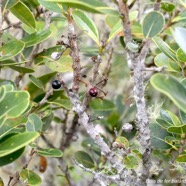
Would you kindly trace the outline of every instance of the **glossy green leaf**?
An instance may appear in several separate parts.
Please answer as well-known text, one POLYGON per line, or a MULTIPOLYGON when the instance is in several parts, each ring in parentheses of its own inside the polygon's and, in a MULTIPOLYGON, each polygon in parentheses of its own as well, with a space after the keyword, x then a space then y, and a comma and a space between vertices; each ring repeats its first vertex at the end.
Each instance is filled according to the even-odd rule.
POLYGON ((44 91, 44 86, 42 82, 40 81, 42 80, 40 80, 34 76, 33 75, 29 75, 29 79, 31 80, 33 84, 44 91))
POLYGON ((20 176, 23 181, 27 183, 27 185, 32 186, 36 186, 40 185, 42 181, 40 177, 36 173, 32 171, 27 169, 23 169, 20 173, 20 176))
POLYGON ((3 61, 11 58, 17 55, 23 50, 25 45, 24 42, 23 42, 19 40, 15 40, 15 39, 11 41, 10 42, 5 44, 1 47, 0 48, 0 61, 3 61))
POLYGON ((60 53, 64 53, 62 54, 64 55, 66 48, 62 46, 53 46, 53 47, 45 49, 41 52, 38 54, 37 55, 34 60, 35 64, 40 65, 40 64, 42 65, 44 61, 48 61, 48 58, 51 58, 52 53, 56 52, 60 53))
POLYGON ((176 159, 177 162, 181 163, 185 163, 186 161, 186 154, 182 154, 184 155, 179 155, 176 159))
POLYGON ((178 117, 172 112, 168 110, 166 112, 168 113, 172 121, 172 122, 175 126, 179 126, 182 125, 182 124, 178 117))
POLYGON ((52 31, 48 30, 46 30, 42 31, 44 30, 40 31, 36 33, 31 34, 23 38, 22 41, 25 42, 25 46, 28 47, 33 46, 40 43, 44 41, 50 37, 52 33, 52 31))
POLYGON ((2 157, 12 153, 22 148, 32 142, 38 137, 39 137, 39 133, 35 132, 23 132, 25 133, 20 133, 10 137, 0 144, 0 157, 2 157))
POLYGON ((14 70, 24 74, 25 73, 31 73, 36 72, 32 69, 34 68, 30 68, 21 66, 10 66, 10 68, 14 70))
POLYGON ((7 60, 3 61, 0 65, 4 67, 5 66, 14 66, 24 64, 28 62, 29 61, 24 61, 16 62, 12 60, 7 60))
POLYGON ((161 2, 161 9, 165 10, 163 11, 171 12, 175 9, 175 5, 173 3, 169 2, 161 2))
POLYGON ((182 122, 182 123, 186 124, 186 113, 185 113, 181 110, 179 110, 179 115, 182 122))
POLYGON ((50 148, 52 149, 41 149, 37 150, 37 153, 42 156, 51 157, 62 157, 63 155, 62 151, 58 149, 54 149, 50 148))
POLYGON ((126 168, 131 169, 133 169, 137 167, 138 165, 138 159, 136 155, 134 154, 129 154, 125 157, 124 161, 124 165, 125 163, 126 168))
POLYGON ((53 11, 53 12, 62 13, 62 11, 58 4, 54 2, 47 2, 43 0, 38 0, 39 3, 47 9, 53 11))
POLYGON ((39 116, 33 113, 34 114, 30 114, 28 118, 28 120, 26 124, 26 130, 29 131, 39 132, 43 130, 42 129, 43 124, 39 116))
POLYGON ((180 47, 184 52, 185 54, 186 52, 186 43, 184 42, 186 39, 186 28, 178 27, 176 27, 173 32, 173 35, 175 40, 180 47))
POLYGON ((3 15, 4 13, 6 10, 7 9, 9 9, 19 2, 19 0, 7 0, 2 2, 3 10, 3 15))
POLYGON ((21 115, 21 116, 13 118, 8 118, 0 128, 0 139, 6 135, 14 132, 16 130, 13 130, 19 126, 19 125, 24 124, 26 123, 27 119, 25 116, 21 115))
POLYGON ((78 26, 78 27, 84 31, 85 31, 85 35, 86 34, 94 40, 97 44, 98 46, 99 44, 99 36, 98 31, 94 23, 88 15, 87 15, 83 12, 76 10, 75 12, 74 10, 72 15, 74 20, 78 26))
POLYGON ((19 2, 12 7, 10 9, 11 12, 20 20, 25 24, 33 28, 35 28, 36 24, 35 26, 35 19, 33 15, 29 9, 26 5, 19 1, 19 2))
POLYGON ((93 99, 95 100, 91 100, 90 105, 91 108, 98 111, 107 111, 112 110, 116 107, 115 106, 112 101, 105 99, 101 100, 103 99, 93 99))
POLYGON ((177 51, 176 55, 178 60, 181 62, 185 62, 186 64, 186 53, 184 53, 184 52, 180 47, 177 51))
POLYGON ((165 69, 165 70, 175 72, 180 72, 181 70, 181 69, 178 63, 173 60, 165 55, 164 53, 161 53, 157 55, 154 59, 155 64, 159 67, 163 67, 164 65, 165 69))
POLYGON ((121 136, 120 136, 116 138, 115 142, 117 142, 121 147, 125 149, 129 147, 129 143, 127 139, 125 137, 121 136))
POLYGON ((163 28, 163 27, 165 23, 165 21, 163 15, 159 12, 155 11, 151 11, 153 12, 148 13, 145 17, 143 21, 142 27, 143 33, 146 38, 151 38, 155 36, 160 33, 163 28))
POLYGON ((186 125, 183 125, 179 126, 174 126, 170 127, 166 130, 169 130, 167 131, 172 133, 181 134, 186 133, 186 125))
POLYGON ((77 151, 74 156, 75 156, 75 158, 78 163, 83 165, 84 167, 89 168, 94 168, 95 167, 93 159, 89 156, 89 154, 83 151, 77 151))
POLYGON ((65 72, 72 71, 72 58, 69 56, 63 56, 58 60, 56 61, 51 58, 44 57, 47 59, 49 60, 44 61, 45 65, 52 70, 58 72, 65 72))
POLYGON ((150 124, 151 136, 151 146, 155 149, 170 149, 171 147, 171 145, 165 141, 165 137, 167 136, 171 136, 172 135, 168 133, 167 130, 166 130, 158 125, 157 123, 152 123, 150 124))
POLYGON ((92 5, 88 2, 84 2, 79 0, 43 0, 47 2, 51 2, 62 3, 60 4, 68 6, 70 7, 79 9, 84 10, 89 12, 98 13, 103 13, 99 10, 95 8, 97 7, 92 5))
POLYGON ((64 108, 68 110, 72 110, 72 105, 69 99, 55 99, 57 100, 49 101, 47 102, 55 105, 56 105, 56 106, 64 108))
POLYGON ((4 166, 13 162, 19 158, 23 153, 25 149, 25 147, 22 148, 8 155, 4 156, 0 158, 0 167, 3 166, 4 166))
MULTIPOLYGON (((26 89, 27 89, 31 96, 32 97, 36 96, 37 95, 39 94, 37 93, 41 93, 41 89, 36 86, 31 82, 27 85, 26 89)), ((53 73, 47 73, 42 76, 36 78, 39 79, 41 81, 44 86, 56 75, 56 72, 51 72, 53 73)))
POLYGON ((166 129, 171 126, 172 126, 174 125, 165 120, 158 118, 156 120, 158 124, 162 127, 166 129))
POLYGON ((82 146, 87 148, 89 151, 90 149, 98 155, 101 156, 101 151, 98 145, 95 143, 94 142, 91 138, 88 138, 84 140, 83 139, 82 146))
POLYGON ((169 46, 168 44, 164 42, 161 38, 157 37, 155 37, 152 39, 157 46, 166 56, 175 61, 177 61, 176 54, 169 46))
POLYGON ((186 90, 184 86, 177 80, 171 76, 159 74, 156 74, 152 76, 150 81, 153 86, 154 87, 159 91, 163 93, 169 97, 174 103, 179 108, 185 112, 186 112, 186 90))
POLYGON ((182 11, 178 14, 179 15, 175 17, 172 21, 173 23, 177 22, 184 21, 186 20, 186 11, 182 11))
POLYGON ((17 117, 21 115, 26 110, 29 105, 30 100, 30 96, 29 96, 28 92, 24 91, 13 91, 9 92, 6 92, 5 96, 4 97, 2 101, 1 99, 0 106, 0 127, 3 123, 4 120, 8 118, 17 117))

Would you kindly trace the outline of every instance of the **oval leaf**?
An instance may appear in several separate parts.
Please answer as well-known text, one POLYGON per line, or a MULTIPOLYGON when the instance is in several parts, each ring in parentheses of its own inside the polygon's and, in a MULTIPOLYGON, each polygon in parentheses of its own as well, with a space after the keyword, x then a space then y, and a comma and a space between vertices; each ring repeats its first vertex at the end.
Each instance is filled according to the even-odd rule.
POLYGON ((63 72, 72 71, 72 58, 69 56, 63 56, 58 60, 56 61, 51 58, 44 57, 46 58, 44 59, 49 59, 45 61, 44 60, 45 65, 52 70, 58 72, 63 72))
POLYGON ((180 47, 177 51, 176 55, 178 60, 181 62, 185 62, 186 64, 186 53, 184 53, 184 52, 180 47))
POLYGON ((153 12, 148 13, 145 17, 143 21, 142 27, 143 33, 146 38, 151 38, 155 36, 160 33, 165 23, 165 21, 163 15, 159 12, 155 11, 151 11, 153 12))
POLYGON ((182 110, 185 112, 186 112, 186 90, 184 86, 178 81, 174 78, 170 76, 166 76, 161 74, 156 74, 152 76, 150 81, 153 86, 159 91, 163 93, 169 97, 174 103, 177 106, 182 110))
POLYGON ((33 73, 34 72, 33 68, 24 67, 20 66, 10 66, 10 68, 14 70, 24 74, 25 73, 33 73))
POLYGON ((54 104, 54 105, 62 107, 68 110, 71 110, 72 108, 72 104, 69 99, 56 99, 58 100, 48 101, 48 103, 54 104))
POLYGON ((33 15, 29 9, 26 5, 19 1, 19 2, 12 7, 10 9, 11 12, 20 20, 25 24, 29 26, 30 27, 35 28, 36 24, 35 25, 35 20, 33 15))
POLYGON ((3 61, 11 58, 17 55, 23 50, 25 45, 24 42, 23 42, 19 40, 12 40, 14 41, 9 41, 11 42, 7 43, 1 47, 0 48, 0 61, 3 61))
POLYGON ((20 173, 20 175, 23 181, 27 183, 27 185, 31 186, 35 186, 40 185, 42 181, 40 177, 35 173, 32 171, 27 169, 23 169, 20 173))
POLYGON ((25 42, 25 46, 28 47, 35 45, 42 42, 50 37, 52 33, 52 31, 48 30, 43 30, 41 31, 40 31, 36 33, 31 34, 23 38, 22 41, 25 42))
POLYGON ((3 143, 0 144, 0 157, 2 157, 12 153, 22 148, 32 142, 38 137, 39 137, 39 133, 37 132, 23 132, 25 133, 20 133, 10 137, 11 138, 6 139, 3 143))
POLYGON ((179 64, 171 59, 172 58, 167 57, 164 53, 161 53, 157 55, 154 59, 155 64, 159 67, 165 67, 165 71, 166 70, 174 72, 180 72, 181 70, 179 64))
POLYGON ((29 131, 34 131, 35 132, 42 131, 42 128, 43 124, 39 116, 33 113, 34 114, 30 114, 28 118, 28 120, 26 124, 26 130, 29 131))
POLYGON ((78 163, 83 165, 84 167, 89 168, 94 168, 95 167, 93 159, 89 156, 89 154, 83 151, 77 151, 75 154, 75 158, 78 163))
POLYGON ((138 159, 136 155, 134 154, 129 154, 125 157, 124 161, 124 165, 125 163, 126 168, 131 169, 135 169, 133 168, 137 167, 138 163, 138 159))
POLYGON ((185 54, 186 52, 186 42, 185 44, 186 36, 186 29, 181 27, 176 27, 174 31, 173 30, 173 35, 175 40, 180 47, 184 52, 185 54))
POLYGON ((165 10, 163 11, 171 12, 175 9, 175 5, 173 3, 167 2, 161 2, 161 9, 165 10))
POLYGON ((85 14, 84 12, 78 11, 73 11, 73 14, 72 15, 74 20, 80 29, 81 29, 97 43, 98 46, 99 44, 99 36, 98 31, 94 23, 90 18, 90 17, 85 14))
POLYGON ((157 37, 155 37, 152 39, 159 49, 167 56, 171 59, 177 62, 177 60, 175 52, 170 48, 168 44, 164 42, 161 38, 157 37))
POLYGON ((168 128, 168 132, 179 134, 181 134, 186 133, 186 125, 183 125, 179 126, 172 126, 168 128))
POLYGON ((58 5, 57 3, 53 2, 47 2, 43 0, 39 0, 37 1, 47 9, 53 11, 53 12, 62 13, 62 11, 58 5))
POLYGON ((42 156, 51 157, 62 157, 63 155, 62 151, 58 149, 54 149, 50 148, 52 149, 41 149, 37 150, 37 153, 42 156))
POLYGON ((29 75, 29 77, 33 84, 36 85, 36 86, 44 91, 44 86, 41 80, 40 80, 32 75, 29 75))

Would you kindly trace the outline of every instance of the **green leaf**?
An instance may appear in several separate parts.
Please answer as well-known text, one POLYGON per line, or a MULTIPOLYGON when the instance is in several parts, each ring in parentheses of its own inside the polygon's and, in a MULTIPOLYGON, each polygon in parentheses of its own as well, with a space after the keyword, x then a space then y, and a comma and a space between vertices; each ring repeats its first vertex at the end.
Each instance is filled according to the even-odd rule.
POLYGON ((56 99, 58 100, 48 101, 48 103, 54 104, 54 105, 62 107, 68 110, 72 110, 72 105, 69 99, 56 99))
POLYGON ((181 110, 179 110, 179 115, 182 122, 183 123, 185 123, 186 125, 186 113, 185 113, 181 110))
POLYGON ((116 138, 115 142, 117 142, 121 147, 125 149, 129 147, 129 143, 127 139, 125 137, 121 136, 120 136, 116 138))
POLYGON ((186 43, 184 42, 186 39, 186 29, 181 27, 176 27, 173 32, 173 35, 175 40, 179 46, 184 52, 185 54, 186 52, 186 43))
POLYGON ((161 53, 157 55, 154 59, 155 64, 159 67, 163 67, 164 65, 165 69, 166 70, 174 72, 180 72, 181 70, 179 64, 170 58, 165 55, 164 53, 161 53))
POLYGON ((167 2, 161 2, 161 9, 165 10, 163 11, 171 12, 175 9, 175 5, 173 3, 167 2))
POLYGON ((33 75, 29 75, 29 77, 33 84, 44 91, 44 86, 42 82, 40 81, 42 80, 40 80, 34 76, 33 75))
POLYGON ((155 37, 152 39, 159 49, 168 57, 173 60, 177 62, 177 60, 175 52, 170 48, 168 44, 164 42, 161 38, 157 37, 155 37))
POLYGON ((35 19, 33 15, 29 9, 26 5, 19 1, 19 2, 12 7, 10 9, 11 12, 21 21, 25 24, 33 28, 35 28, 36 24, 35 26, 35 19))
POLYGON ((138 164, 138 160, 136 155, 134 154, 129 154, 125 157, 124 162, 125 165, 127 167, 125 168, 132 169, 136 168, 138 164))
POLYGON ((95 100, 91 100, 90 105, 91 108, 98 111, 107 111, 112 110, 116 107, 115 106, 112 101, 104 99, 103 100, 99 99, 93 99, 95 100))
POLYGON ((2 2, 3 4, 3 15, 4 13, 6 10, 7 9, 9 9, 19 2, 19 0, 7 0, 2 2))
POLYGON ((20 125, 26 123, 27 119, 25 116, 21 115, 21 116, 14 118, 10 118, 6 119, 6 120, 2 126, 1 128, 0 126, 0 139, 6 135, 12 133, 14 133, 15 130, 14 129, 18 127, 20 125))
POLYGON ((14 66, 27 63, 28 62, 30 61, 23 61, 17 62, 10 60, 6 60, 2 62, 1 65, 1 66, 5 67, 3 66, 14 66))
POLYGON ((41 31, 40 31, 36 33, 31 34, 23 38, 22 41, 25 42, 25 46, 28 47, 33 46, 44 41, 50 37, 52 33, 52 31, 48 30, 43 30, 41 31))
POLYGON ((37 132, 23 132, 25 133, 20 133, 10 137, 0 144, 0 157, 2 157, 12 153, 22 148, 32 142, 38 137, 39 137, 39 133, 37 132))
POLYGON ((57 3, 53 2, 47 2, 43 0, 38 0, 39 3, 47 9, 53 11, 53 12, 62 13, 62 11, 60 7, 59 7, 57 3))
POLYGON ((50 148, 52 149, 41 149, 37 150, 37 153, 42 156, 51 157, 62 157, 63 155, 62 151, 58 149, 54 149, 50 148))
POLYGON ((166 130, 158 125, 157 123, 152 123, 150 124, 151 136, 151 146, 155 149, 170 149, 171 147, 171 145, 165 141, 165 137, 167 136, 171 136, 172 135, 168 133, 167 130, 166 130))
POLYGON ((6 92, 6 94, 3 99, 0 103, 0 126, 2 125, 4 120, 8 118, 17 117, 21 115, 26 110, 29 105, 30 100, 30 96, 29 96, 28 92, 24 91, 14 91, 10 92, 6 92))
POLYGON ((89 16, 88 16, 83 12, 76 10, 75 12, 74 10, 72 15, 74 20, 78 26, 78 27, 84 31, 85 31, 85 35, 86 34, 94 40, 97 44, 97 45, 101 45, 99 43, 99 36, 98 31, 94 23, 90 18, 89 16))
POLYGON ((174 103, 179 108, 183 111, 186 112, 186 90, 185 88, 181 83, 171 76, 165 75, 167 76, 160 74, 156 74, 152 76, 150 81, 153 86, 154 87, 159 91, 163 93, 169 97, 174 103))
POLYGON ((13 162, 19 158, 23 153, 25 149, 25 147, 22 148, 8 155, 4 156, 0 158, 0 167, 3 166, 4 166, 13 162))
POLYGON ((184 52, 180 47, 177 51, 176 55, 177 59, 181 62, 185 62, 186 64, 186 53, 184 53, 184 52))
POLYGON ((171 126, 173 126, 173 124, 168 122, 168 121, 158 118, 156 120, 158 124, 162 127, 166 129, 171 126))
POLYGON ((0 61, 3 61, 11 58, 17 55, 23 50, 25 45, 24 42, 23 42, 19 40, 15 40, 15 39, 11 41, 10 42, 5 44, 1 47, 0 48, 0 61))
POLYGON ((94 141, 90 138, 83 140, 82 145, 82 146, 87 148, 89 151, 90 149, 98 155, 101 156, 101 152, 100 149, 96 143, 94 143, 94 141))
POLYGON ((42 130, 43 124, 39 116, 33 113, 34 114, 30 114, 28 118, 28 120, 26 124, 26 130, 28 131, 41 132, 42 130))
POLYGON ((34 172, 30 170, 27 169, 23 169, 20 174, 22 180, 28 184, 26 185, 32 186, 36 186, 40 185, 42 181, 40 177, 34 172))
POLYGON ((179 134, 182 134, 186 133, 186 123, 185 125, 177 126, 172 126, 168 128, 168 132, 179 134))
POLYGON ((33 69, 33 68, 24 67, 20 66, 10 66, 10 68, 14 70, 24 74, 25 73, 31 73, 35 72, 33 69))
POLYGON ((34 60, 35 64, 40 65, 42 65, 44 61, 46 61, 50 58, 51 58, 52 53, 56 52, 65 54, 65 52, 66 48, 62 46, 53 46, 53 47, 45 49, 40 53, 38 54, 37 55, 34 60))
POLYGON ((44 61, 45 65, 52 70, 58 72, 65 72, 72 71, 72 58, 69 56, 63 56, 58 60, 56 61, 51 58, 44 57, 47 59, 49 60, 44 61))
POLYGON ((70 7, 79 9, 84 10, 90 12, 97 13, 101 13, 101 11, 96 9, 96 6, 94 6, 90 4, 88 3, 90 2, 85 2, 77 0, 43 0, 47 2, 51 2, 62 3, 60 4, 68 6, 70 7))
POLYGON ((177 162, 184 163, 186 162, 186 154, 182 154, 184 155, 179 155, 176 159, 177 162))
POLYGON ((78 163, 83 165, 84 167, 89 168, 94 168, 95 167, 93 159, 89 156, 89 154, 83 151, 77 151, 75 154, 75 158, 78 163))
POLYGON ((142 27, 143 33, 146 38, 151 38, 155 36, 160 33, 163 28, 163 27, 165 23, 165 21, 163 15, 159 12, 155 11, 151 11, 153 12, 148 13, 145 17, 143 21, 142 27))

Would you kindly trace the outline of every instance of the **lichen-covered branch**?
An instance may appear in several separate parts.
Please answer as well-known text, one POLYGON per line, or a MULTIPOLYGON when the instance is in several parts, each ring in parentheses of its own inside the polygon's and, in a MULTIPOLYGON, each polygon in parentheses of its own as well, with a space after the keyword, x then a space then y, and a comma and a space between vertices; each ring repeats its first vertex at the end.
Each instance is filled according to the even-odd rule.
MULTIPOLYGON (((143 72, 144 67, 144 63, 147 53, 149 46, 149 40, 147 40, 144 44, 142 49, 141 50, 140 54, 133 52, 128 49, 126 49, 129 59, 133 65, 133 69, 134 75, 133 74, 134 82, 134 86, 133 91, 136 105, 137 109, 137 126, 139 133, 139 140, 141 144, 142 148, 141 150, 142 152, 143 170, 139 174, 137 184, 140 185, 146 185, 146 179, 147 179, 149 175, 149 171, 151 164, 151 148, 150 137, 149 120, 147 114, 146 104, 145 100, 144 89, 144 70, 143 72)), ((128 43, 132 42, 132 34, 130 22, 129 17, 129 11, 127 3, 122 0, 118 0, 118 5, 120 13, 122 17, 123 26, 125 37, 125 39, 126 47, 128 43)))

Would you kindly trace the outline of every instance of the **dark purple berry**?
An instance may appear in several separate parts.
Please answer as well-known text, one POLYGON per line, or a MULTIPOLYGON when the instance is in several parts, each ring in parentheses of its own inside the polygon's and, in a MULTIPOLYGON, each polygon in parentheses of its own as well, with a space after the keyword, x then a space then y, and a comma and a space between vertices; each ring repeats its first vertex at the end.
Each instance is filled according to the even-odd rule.
POLYGON ((58 80, 54 80, 52 83, 53 90, 54 89, 59 89, 61 86, 61 82, 58 80))
POLYGON ((95 97, 98 95, 98 91, 95 87, 91 87, 93 88, 90 88, 89 93, 90 96, 95 97))

